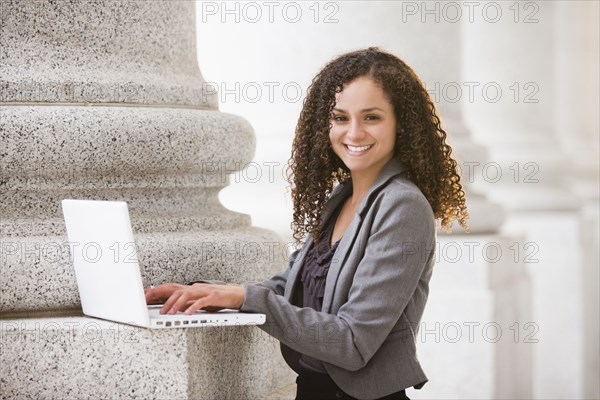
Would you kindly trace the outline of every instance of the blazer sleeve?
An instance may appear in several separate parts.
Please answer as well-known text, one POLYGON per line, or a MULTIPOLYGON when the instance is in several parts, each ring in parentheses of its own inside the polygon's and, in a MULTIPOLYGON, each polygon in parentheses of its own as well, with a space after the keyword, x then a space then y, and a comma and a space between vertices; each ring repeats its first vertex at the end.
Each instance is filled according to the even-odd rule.
POLYGON ((269 291, 275 295, 283 296, 288 277, 290 270, 296 259, 299 253, 299 249, 290 254, 288 266, 282 271, 269 279, 264 281, 260 283, 255 283, 254 285, 265 289, 269 291))
POLYGON ((261 285, 246 285, 246 298, 240 310, 265 313, 269 324, 275 325, 280 329, 272 329, 270 333, 284 344, 296 351, 348 370, 355 371, 364 367, 379 348, 395 326, 414 293, 426 266, 430 262, 435 246, 435 220, 430 206, 422 194, 409 191, 387 193, 393 197, 379 207, 373 221, 363 256, 357 267, 347 301, 339 309, 336 315, 319 312, 311 308, 301 308, 293 305, 283 297, 261 285), (415 247, 431 249, 430 254, 424 256, 422 251, 415 251, 415 247))

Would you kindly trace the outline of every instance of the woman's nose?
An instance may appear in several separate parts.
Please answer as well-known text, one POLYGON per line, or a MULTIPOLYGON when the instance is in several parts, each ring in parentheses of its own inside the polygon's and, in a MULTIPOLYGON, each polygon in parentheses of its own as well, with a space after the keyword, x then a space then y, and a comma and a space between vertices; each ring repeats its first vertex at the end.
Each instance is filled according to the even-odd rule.
POLYGON ((349 126, 348 129, 346 136, 351 140, 354 142, 359 142, 365 137, 365 133, 362 124, 359 123, 361 122, 356 121, 352 121, 349 126))

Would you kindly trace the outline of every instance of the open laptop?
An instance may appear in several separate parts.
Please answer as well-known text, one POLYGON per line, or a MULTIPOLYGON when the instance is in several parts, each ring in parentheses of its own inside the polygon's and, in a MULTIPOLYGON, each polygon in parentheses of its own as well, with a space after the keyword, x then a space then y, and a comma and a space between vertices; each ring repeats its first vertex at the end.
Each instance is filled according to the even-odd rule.
POLYGON ((162 305, 147 305, 137 257, 137 250, 132 232, 127 203, 122 201, 107 201, 66 199, 62 201, 63 212, 83 313, 89 316, 149 328, 179 328, 211 326, 258 325, 265 323, 266 315, 257 313, 244 313, 237 310, 226 309, 216 312, 199 311, 189 316, 180 312, 174 315, 158 314, 162 305))

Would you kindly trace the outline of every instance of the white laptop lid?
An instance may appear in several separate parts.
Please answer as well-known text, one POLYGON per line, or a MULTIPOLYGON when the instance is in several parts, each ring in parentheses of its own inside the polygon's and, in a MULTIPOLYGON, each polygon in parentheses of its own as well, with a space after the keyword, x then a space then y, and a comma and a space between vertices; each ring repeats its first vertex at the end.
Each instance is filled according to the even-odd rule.
POLYGON ((150 324, 138 262, 136 249, 126 202, 117 201, 77 200, 67 199, 62 201, 62 206, 83 312, 86 315, 134 325, 146 326, 150 324))

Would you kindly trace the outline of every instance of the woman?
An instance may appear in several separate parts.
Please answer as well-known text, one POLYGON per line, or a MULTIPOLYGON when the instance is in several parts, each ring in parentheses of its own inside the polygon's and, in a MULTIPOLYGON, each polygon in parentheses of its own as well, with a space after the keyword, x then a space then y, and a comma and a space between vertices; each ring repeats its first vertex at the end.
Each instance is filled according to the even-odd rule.
POLYGON ((294 252, 288 268, 264 283, 241 286, 195 283, 191 285, 166 284, 147 291, 147 302, 166 301, 161 313, 194 312, 199 309, 224 307, 267 314, 267 325, 262 328, 281 341, 284 358, 297 373, 297 399, 360 398, 406 399, 405 387, 421 388, 427 380, 416 357, 416 335, 428 294, 428 285, 434 263, 436 220, 448 231, 455 219, 466 229, 468 215, 459 175, 434 107, 423 85, 411 68, 395 56, 374 47, 341 55, 325 66, 311 84, 297 126, 290 165, 293 203, 293 235, 298 243, 305 242, 300 250, 294 252))

